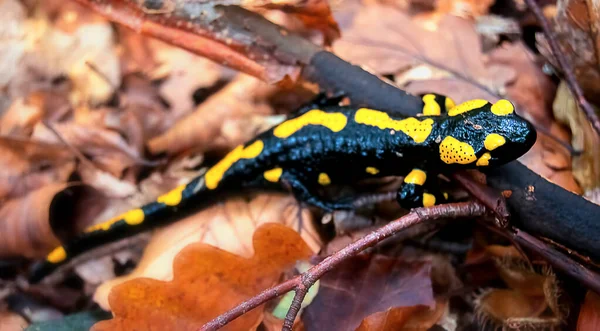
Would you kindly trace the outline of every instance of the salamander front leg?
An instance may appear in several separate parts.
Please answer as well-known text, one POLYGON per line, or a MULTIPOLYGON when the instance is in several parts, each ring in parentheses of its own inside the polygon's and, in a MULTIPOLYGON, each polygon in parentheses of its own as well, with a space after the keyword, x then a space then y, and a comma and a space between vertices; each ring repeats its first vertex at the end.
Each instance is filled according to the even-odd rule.
POLYGON ((350 210, 354 209, 352 201, 348 200, 332 201, 328 201, 316 194, 315 190, 308 187, 300 180, 292 174, 287 173, 282 176, 282 183, 288 187, 297 200, 319 208, 327 212, 331 212, 337 210, 350 210))
POLYGON ((405 177, 402 186, 397 193, 397 202, 404 208, 408 208, 428 207, 447 201, 447 195, 440 192, 434 177, 427 181, 427 174, 422 170, 415 168, 405 177))

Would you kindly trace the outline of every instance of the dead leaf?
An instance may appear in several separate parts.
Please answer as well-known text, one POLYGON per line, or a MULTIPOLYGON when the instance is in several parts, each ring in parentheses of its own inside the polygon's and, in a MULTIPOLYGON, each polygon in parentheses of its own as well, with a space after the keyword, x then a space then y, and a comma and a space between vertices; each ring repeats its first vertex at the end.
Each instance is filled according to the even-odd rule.
MULTIPOLYGON (((37 125, 34 130, 32 138, 44 142, 62 145, 64 141, 87 157, 99 168, 117 177, 121 177, 125 169, 139 163, 142 159, 140 150, 131 145, 119 132, 108 129, 102 125, 104 122, 104 116, 97 114, 91 117, 96 118, 96 122, 87 124, 73 122, 52 124, 52 130, 44 124, 37 125)), ((63 147, 64 151, 69 148, 63 147)))
MULTIPOLYGON (((109 301, 115 317, 111 320, 97 323, 92 330, 124 330, 154 328, 180 330, 196 330, 204 323, 237 304, 274 284, 283 271, 294 265, 297 261, 309 258, 312 253, 296 232, 281 224, 265 224, 255 231, 253 240, 255 255, 249 259, 238 256, 205 244, 197 243, 188 246, 177 256, 173 263, 174 276, 172 281, 167 282, 144 278, 133 279, 114 288, 110 295, 109 301)), ((262 318, 262 306, 245 314, 223 328, 225 330, 246 330, 257 326, 262 318)))
POLYGON ((498 70, 491 71, 484 63, 480 39, 472 22, 451 16, 444 17, 434 32, 425 30, 412 21, 410 17, 391 7, 373 4, 367 6, 359 7, 349 5, 336 16, 345 35, 333 45, 335 52, 348 61, 364 65, 378 74, 394 74, 423 64, 450 72, 454 77, 458 74, 480 84, 494 92, 503 88, 508 77, 506 72, 510 67, 500 71, 504 75, 498 75, 498 70))
POLYGON ((585 299, 580 309, 577 324, 577 331, 591 331, 600 329, 600 297, 596 293, 592 291, 588 291, 586 295, 585 299))
MULTIPOLYGON (((553 21, 553 30, 562 52, 573 68, 578 82, 583 89, 586 96, 596 104, 600 104, 600 55, 598 31, 600 30, 600 8, 596 1, 572 0, 562 0, 557 2, 556 14, 553 21)), ((547 59, 554 63, 556 68, 561 68, 556 63, 543 34, 537 36, 540 51, 547 59)))
POLYGON ((569 126, 572 134, 571 143, 574 149, 582 152, 582 155, 574 156, 572 162, 573 174, 586 193, 599 187, 600 179, 600 150, 597 148, 600 143, 600 138, 592 127, 584 113, 580 110, 572 96, 566 84, 562 82, 558 90, 554 104, 554 114, 559 122, 563 123, 569 126))
POLYGON ((435 303, 430 276, 431 263, 427 261, 409 261, 399 258, 388 257, 381 255, 359 256, 349 260, 327 274, 320 280, 321 284, 318 295, 306 309, 302 316, 302 320, 307 330, 318 330, 326 326, 328 330, 353 330, 358 327, 364 318, 377 312, 384 312, 393 307, 409 307, 422 305, 434 307, 435 303))
POLYGON ((229 120, 255 114, 266 115, 272 113, 271 107, 267 104, 265 99, 276 91, 276 88, 247 75, 241 74, 239 76, 196 108, 194 112, 182 118, 166 132, 148 142, 148 149, 154 154, 165 152, 172 155, 191 148, 198 149, 204 151, 210 148, 213 141, 217 138, 226 119, 229 120))
POLYGON ((0 199, 12 198, 20 196, 28 192, 50 184, 65 182, 75 168, 74 158, 69 151, 60 146, 19 139, 13 139, 5 137, 0 139, 0 163, 3 167, 0 171, 0 199))
MULTIPOLYGON (((121 73, 114 43, 113 29, 109 23, 102 21, 80 21, 76 25, 63 30, 61 20, 52 23, 47 16, 41 15, 30 22, 26 31, 31 46, 24 56, 25 65, 20 66, 22 71, 34 71, 39 75, 51 78, 66 74, 73 82, 75 87, 72 92, 71 97, 75 103, 88 101, 94 104, 105 102, 112 96, 115 88, 119 86, 121 73)), ((61 14, 67 17, 70 25, 82 12, 74 10, 70 11, 64 10, 61 14)))
POLYGON ((429 330, 438 322, 447 311, 448 303, 439 299, 436 303, 435 309, 431 309, 426 306, 417 306, 393 308, 386 311, 373 314, 363 320, 357 331, 385 331, 402 330, 421 331, 429 330))
POLYGON ((506 85, 506 96, 515 103, 521 114, 533 118, 533 122, 539 126, 550 130, 553 120, 551 109, 552 104, 556 91, 556 86, 549 76, 542 71, 541 65, 532 52, 528 50, 522 42, 504 43, 490 52, 488 63, 490 65, 499 65, 512 68, 518 74, 506 85))
POLYGON ((22 330, 26 329, 29 323, 21 316, 15 313, 14 313, 7 311, 0 312, 0 331, 9 331, 22 330))
POLYGON ((182 249, 191 244, 201 242, 243 257, 251 257, 254 253, 251 238, 258 227, 266 223, 278 223, 283 224, 293 229, 300 229, 301 236, 313 252, 317 252, 322 246, 308 209, 298 210, 299 206, 292 196, 277 194, 261 194, 248 202, 241 198, 229 199, 223 204, 218 204, 170 225, 160 230, 155 234, 146 248, 142 259, 135 270, 129 275, 111 280, 98 287, 93 299, 104 309, 109 310, 108 295, 113 287, 128 280, 143 277, 166 281, 172 279, 173 275, 172 265, 173 261, 182 249))
POLYGON ((65 183, 55 183, 31 192, 24 197, 7 201, 0 209, 0 233, 3 237, 0 241, 0 256, 7 257, 13 257, 20 256, 30 258, 40 258, 45 257, 49 250, 55 247, 60 243, 57 237, 65 238, 69 234, 77 232, 85 226, 85 221, 90 219, 104 205, 98 193, 90 187, 85 186, 69 185, 65 183))
POLYGON ((14 0, 5 0, 0 3, 0 19, 2 23, 0 27, 0 33, 2 46, 0 49, 0 87, 3 88, 18 74, 19 63, 26 49, 26 36, 25 23, 26 13, 24 8, 20 1, 14 0))

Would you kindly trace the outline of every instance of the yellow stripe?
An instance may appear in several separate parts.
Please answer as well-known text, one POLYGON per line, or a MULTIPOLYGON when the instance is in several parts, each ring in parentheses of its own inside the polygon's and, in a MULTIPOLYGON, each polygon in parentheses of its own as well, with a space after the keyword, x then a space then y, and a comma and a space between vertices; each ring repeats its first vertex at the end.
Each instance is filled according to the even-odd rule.
POLYGON ((55 248, 53 251, 48 254, 46 259, 48 262, 55 263, 59 263, 65 260, 67 255, 65 250, 63 246, 62 246, 55 248))
POLYGON ((488 104, 488 100, 479 99, 475 99, 473 100, 467 101, 455 106, 448 111, 448 115, 450 116, 454 116, 480 108, 488 104))
POLYGON ((274 136, 281 138, 287 138, 304 127, 311 125, 320 125, 326 127, 334 132, 339 132, 347 125, 347 117, 341 113, 328 113, 317 109, 313 109, 298 117, 286 121, 277 126, 273 131, 274 136))
POLYGON ((237 147, 229 153, 215 165, 208 170, 205 176, 206 186, 209 189, 215 189, 218 185, 226 171, 236 162, 241 159, 251 159, 257 157, 262 151, 264 147, 263 141, 257 140, 246 148, 242 145, 237 147))
POLYGON ((186 185, 181 185, 165 194, 162 195, 157 198, 157 203, 162 203, 169 206, 175 206, 181 203, 183 196, 182 198, 182 193, 183 191, 186 187, 186 185))
POLYGON ((282 174, 282 168, 275 168, 264 172, 264 177, 267 181, 274 182, 278 182, 282 174))
POLYGON ((431 133, 434 121, 430 118, 420 121, 418 119, 411 117, 405 119, 399 120, 392 119, 387 113, 380 111, 364 108, 360 108, 355 115, 355 122, 359 124, 363 124, 376 127, 383 130, 388 129, 399 131, 401 131, 413 139, 416 143, 420 143, 426 140, 431 133))

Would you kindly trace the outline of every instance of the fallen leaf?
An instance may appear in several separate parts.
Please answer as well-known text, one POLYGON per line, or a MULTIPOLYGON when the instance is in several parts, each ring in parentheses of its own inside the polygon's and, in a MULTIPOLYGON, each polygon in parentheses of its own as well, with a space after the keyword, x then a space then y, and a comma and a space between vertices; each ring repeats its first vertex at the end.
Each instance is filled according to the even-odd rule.
MULTIPOLYGON (((598 33, 600 26, 600 8, 596 1, 572 0, 562 0, 557 2, 556 12, 552 22, 552 28, 563 54, 572 67, 575 75, 586 96, 596 104, 600 104, 600 57, 598 45, 598 33)), ((539 50, 545 57, 559 68, 546 40, 542 34, 538 34, 539 50)))
POLYGON ((4 312, 0 312, 0 331, 6 331, 23 330, 27 327, 29 323, 22 317, 18 314, 6 311, 2 311, 4 312))
POLYGON ((146 248, 142 259, 136 268, 131 274, 108 281, 99 286, 94 296, 94 300, 103 308, 109 311, 108 296, 113 287, 128 280, 143 277, 166 281, 173 278, 173 261, 182 249, 191 244, 201 242, 243 257, 253 256, 252 235, 260 225, 267 223, 278 223, 283 224, 293 229, 302 229, 298 232, 313 252, 317 252, 321 247, 321 242, 314 226, 308 209, 298 210, 299 206, 292 196, 277 194, 261 194, 249 201, 239 198, 229 199, 222 204, 218 204, 170 225, 160 230, 155 234, 146 248))
POLYGON ((239 76, 196 108, 194 112, 182 118, 166 132, 148 142, 148 148, 152 154, 166 152, 172 155, 191 148, 204 151, 210 148, 212 143, 218 136, 224 121, 255 114, 266 115, 272 113, 271 107, 267 104, 265 99, 276 91, 276 88, 247 75, 241 74, 239 76))
MULTIPOLYGON (((33 70, 39 75, 51 78, 66 74, 74 84, 71 97, 75 103, 88 101, 94 104, 106 102, 112 95, 115 88, 119 86, 121 73, 118 59, 114 45, 113 29, 108 22, 83 20, 72 26, 66 31, 59 25, 61 21, 51 22, 47 16, 41 15, 30 21, 26 32, 31 46, 23 57, 24 64, 20 66, 22 71, 33 70)), ((69 11, 65 10, 59 14, 67 16, 66 20, 70 22, 79 15, 80 11, 69 11)))
POLYGON ((447 311, 448 303, 442 300, 438 300, 434 309, 424 306, 416 306, 392 308, 384 312, 380 312, 370 315, 362 321, 357 331, 387 331, 400 330, 423 331, 430 330, 442 317, 447 311))
POLYGON ((19 63, 26 49, 26 35, 25 22, 26 14, 25 9, 21 2, 16 0, 5 0, 0 3, 0 19, 3 23, 0 27, 0 36, 2 36, 2 46, 0 49, 0 88, 4 88, 19 72, 19 63))
POLYGON ((585 299, 580 309, 577 324, 577 331, 591 331, 600 329, 600 297, 596 293, 592 291, 588 291, 586 295, 585 299))
POLYGON ((442 19, 435 31, 428 31, 420 27, 405 14, 388 6, 372 4, 360 7, 348 5, 335 15, 343 31, 343 37, 333 45, 335 52, 348 61, 364 65, 378 74, 395 74, 414 67, 418 64, 423 64, 450 72, 454 76, 460 75, 493 91, 497 91, 503 88, 510 73, 505 72, 511 68, 500 69, 486 67, 479 37, 472 22, 448 15, 442 19))
POLYGON ((6 137, 0 137, 0 163, 3 167, 0 171, 0 199, 12 198, 24 195, 28 192, 52 184, 65 182, 74 170, 75 166, 74 158, 72 154, 61 146, 20 139, 13 139, 6 137))
MULTIPOLYGON (((159 329, 196 330, 204 323, 237 304, 274 284, 282 273, 297 262, 308 258, 313 254, 296 232, 283 225, 277 224, 265 224, 257 229, 253 238, 255 255, 249 259, 238 256, 208 245, 200 243, 189 245, 177 256, 173 263, 174 276, 172 281, 167 282, 144 278, 140 278, 128 281, 114 288, 110 295, 109 301, 115 317, 111 320, 97 323, 92 330, 123 330, 155 328, 159 329)), ((257 326, 262 318, 262 306, 241 316, 223 328, 225 330, 246 330, 257 326)))
POLYGON ((562 82, 558 90, 554 104, 554 114, 558 122, 566 124, 571 130, 572 135, 571 144, 574 150, 581 151, 580 155, 573 156, 572 161, 572 169, 573 175, 584 190, 585 194, 598 188, 600 184, 600 150, 597 148, 600 143, 600 138, 594 130, 583 112, 579 108, 576 102, 573 98, 566 84, 562 82))
POLYGON ((435 303, 430 275, 431 263, 427 261, 407 261, 400 258, 387 257, 382 255, 366 256, 361 255, 345 262, 322 278, 318 295, 306 309, 302 317, 303 324, 307 330, 316 330, 321 329, 326 325, 329 330, 355 330, 364 318, 377 312, 384 312, 393 307, 409 307, 423 305, 433 307, 435 303))
POLYGON ((89 219, 102 208, 103 204, 98 192, 87 186, 69 185, 65 183, 49 184, 22 197, 5 202, 0 209, 0 233, 3 238, 0 242, 0 257, 13 257, 42 258, 53 248, 59 244, 58 238, 64 238, 81 230, 89 219))

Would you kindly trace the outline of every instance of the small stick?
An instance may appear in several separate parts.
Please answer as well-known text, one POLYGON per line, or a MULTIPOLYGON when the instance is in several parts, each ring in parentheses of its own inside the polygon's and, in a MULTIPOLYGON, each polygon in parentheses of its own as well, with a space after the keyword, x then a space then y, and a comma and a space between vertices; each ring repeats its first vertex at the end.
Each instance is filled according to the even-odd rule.
POLYGON ((236 318, 274 298, 278 297, 292 290, 296 290, 296 295, 286 317, 284 327, 291 326, 286 330, 290 330, 298 312, 306 291, 319 279, 326 273, 348 259, 357 255, 366 249, 413 225, 442 218, 455 218, 481 216, 485 214, 486 210, 485 206, 477 202, 463 202, 436 206, 428 208, 421 208, 415 209, 408 214, 383 226, 331 255, 304 273, 276 286, 265 290, 259 294, 245 301, 202 326, 201 331, 216 330, 224 326, 236 318))
POLYGON ((544 16, 541 9, 535 0, 525 0, 525 2, 534 14, 541 25, 550 47, 556 59, 562 70, 566 82, 571 92, 575 97, 581 109, 582 109, 598 135, 600 135, 600 121, 592 106, 585 97, 582 89, 578 83, 571 65, 567 60, 560 48, 556 40, 556 37, 548 22, 544 16))

